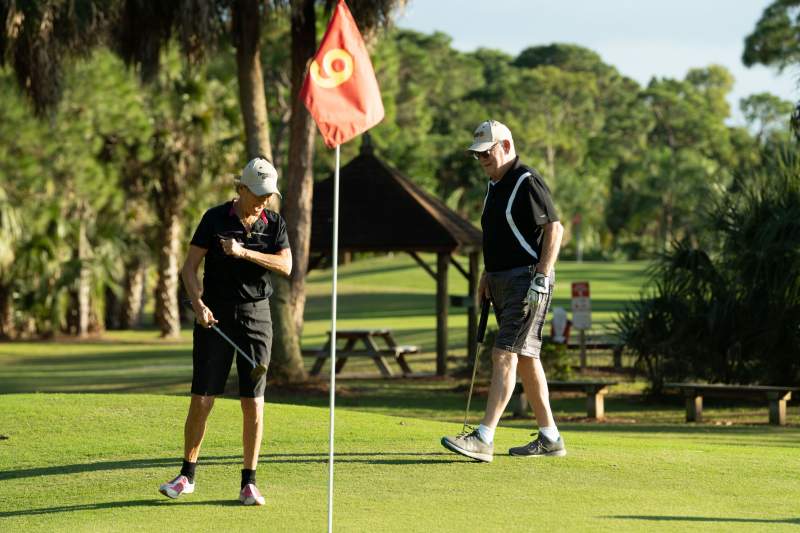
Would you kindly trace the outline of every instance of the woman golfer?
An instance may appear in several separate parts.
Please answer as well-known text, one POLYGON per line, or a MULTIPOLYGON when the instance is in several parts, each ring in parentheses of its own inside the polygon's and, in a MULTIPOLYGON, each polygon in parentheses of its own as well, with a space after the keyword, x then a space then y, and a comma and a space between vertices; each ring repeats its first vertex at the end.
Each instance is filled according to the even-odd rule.
POLYGON ((239 500, 245 505, 263 505, 265 500, 256 486, 256 471, 263 428, 263 400, 266 376, 253 371, 253 364, 237 353, 225 337, 210 327, 214 326, 265 368, 269 363, 272 340, 272 326, 268 299, 272 293, 271 271, 288 277, 293 266, 285 222, 279 214, 266 208, 273 194, 279 195, 276 170, 264 157, 258 157, 248 162, 236 184, 238 198, 207 210, 193 236, 182 272, 182 279, 196 316, 194 331, 192 395, 184 430, 184 452, 182 469, 177 477, 161 485, 159 491, 170 499, 195 491, 195 469, 206 428, 207 419, 217 396, 223 392, 232 363, 236 359, 243 424, 243 463, 239 500), (199 264, 205 259, 202 290, 197 275, 199 264))

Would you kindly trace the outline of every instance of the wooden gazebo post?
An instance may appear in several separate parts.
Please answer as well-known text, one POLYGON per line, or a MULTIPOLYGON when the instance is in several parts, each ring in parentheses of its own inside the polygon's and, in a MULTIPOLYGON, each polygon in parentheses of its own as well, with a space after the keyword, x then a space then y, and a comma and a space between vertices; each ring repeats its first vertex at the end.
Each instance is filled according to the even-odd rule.
POLYGON ((448 285, 448 267, 450 260, 450 253, 440 251, 437 255, 437 260, 436 283, 437 287, 436 294, 436 310, 437 322, 436 345, 437 358, 436 359, 436 374, 439 376, 445 376, 447 368, 447 352, 448 344, 447 340, 448 326, 448 308, 449 304, 448 285))

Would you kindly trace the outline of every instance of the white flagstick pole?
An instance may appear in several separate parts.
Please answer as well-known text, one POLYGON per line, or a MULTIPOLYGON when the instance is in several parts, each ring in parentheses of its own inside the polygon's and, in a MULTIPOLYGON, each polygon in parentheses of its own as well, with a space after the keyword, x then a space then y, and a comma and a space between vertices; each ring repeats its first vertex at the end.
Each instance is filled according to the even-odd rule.
POLYGON ((335 419, 334 415, 335 405, 336 343, 337 288, 338 254, 338 227, 339 193, 340 148, 337 144, 335 151, 335 163, 333 201, 332 269, 332 288, 330 354, 330 393, 329 452, 329 476, 328 499, 328 532, 333 533, 333 504, 334 482, 334 427, 335 419))

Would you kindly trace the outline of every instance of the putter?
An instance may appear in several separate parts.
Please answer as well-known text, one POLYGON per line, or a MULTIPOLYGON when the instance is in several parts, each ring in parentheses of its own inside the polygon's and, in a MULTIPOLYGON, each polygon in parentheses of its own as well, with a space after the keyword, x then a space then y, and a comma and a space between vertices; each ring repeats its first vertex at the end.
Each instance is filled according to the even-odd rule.
MULTIPOLYGON (((476 344, 481 344, 483 343, 488 320, 490 305, 491 301, 487 298, 482 300, 482 308, 475 340, 476 344)), ((478 354, 476 349, 476 355, 474 359, 472 375, 465 412, 465 416, 461 434, 466 434, 468 431, 468 416, 474 384, 476 373, 478 358, 478 354)))
POLYGON ((250 373, 250 376, 253 381, 257 381, 262 376, 267 373, 267 367, 262 364, 257 364, 254 359, 240 348, 224 333, 214 324, 210 326, 242 356, 254 366, 250 373))

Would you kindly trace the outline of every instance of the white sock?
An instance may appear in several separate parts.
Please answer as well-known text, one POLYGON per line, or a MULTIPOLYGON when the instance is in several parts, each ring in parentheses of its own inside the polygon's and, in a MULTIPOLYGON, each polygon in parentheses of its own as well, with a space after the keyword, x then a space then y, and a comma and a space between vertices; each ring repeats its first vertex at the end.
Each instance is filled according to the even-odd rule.
POLYGON ((558 440, 560 434, 556 426, 539 427, 539 434, 543 436, 549 440, 554 442, 558 440))
POLYGON ((478 435, 483 442, 487 444, 492 444, 495 432, 495 428, 491 428, 482 424, 477 427, 478 435))

